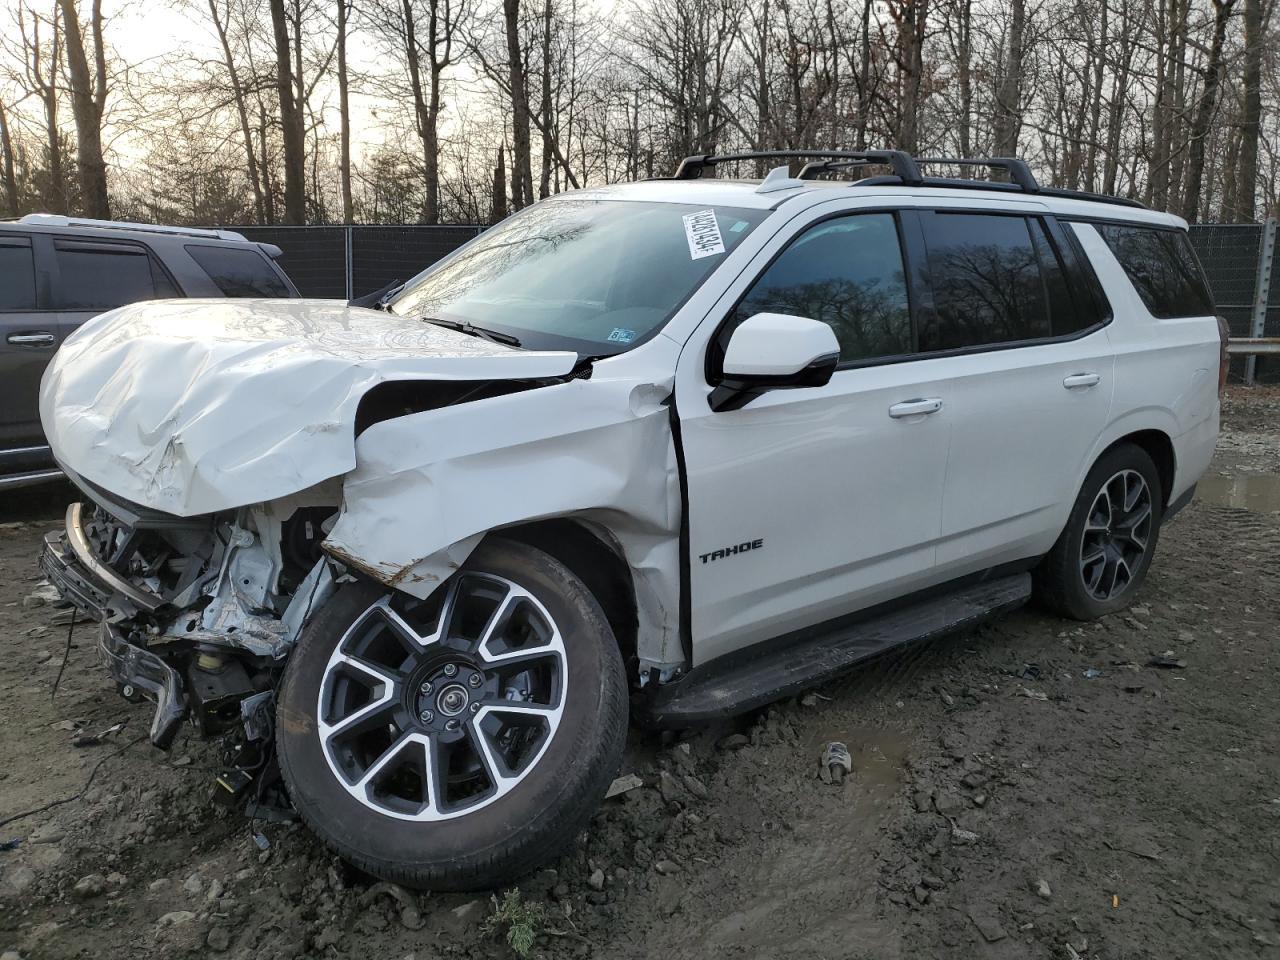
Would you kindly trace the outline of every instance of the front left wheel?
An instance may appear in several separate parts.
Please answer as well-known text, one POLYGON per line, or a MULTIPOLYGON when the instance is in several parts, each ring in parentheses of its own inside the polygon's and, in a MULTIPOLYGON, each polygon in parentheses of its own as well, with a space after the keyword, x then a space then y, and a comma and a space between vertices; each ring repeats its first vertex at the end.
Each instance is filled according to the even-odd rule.
POLYGON ((594 811, 620 766, 626 731, 627 689, 622 661, 607 620, 595 598, 568 568, 544 552, 518 542, 490 539, 477 548, 463 569, 424 602, 366 582, 345 586, 310 620, 290 658, 278 696, 277 740, 281 771, 300 816, 333 850, 361 869, 394 882, 430 889, 479 889, 513 879, 544 863, 570 842, 594 811))

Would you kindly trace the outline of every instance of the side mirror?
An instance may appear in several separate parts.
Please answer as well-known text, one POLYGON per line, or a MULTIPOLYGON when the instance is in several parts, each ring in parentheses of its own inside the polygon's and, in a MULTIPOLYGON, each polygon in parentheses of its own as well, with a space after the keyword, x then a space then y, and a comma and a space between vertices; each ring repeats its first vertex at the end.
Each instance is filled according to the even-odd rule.
POLYGON ((774 389, 823 386, 829 382, 839 360, 839 342, 828 324, 808 318, 774 313, 758 313, 747 319, 733 331, 725 352, 722 380, 709 397, 711 409, 716 412, 739 409, 764 392, 774 389))

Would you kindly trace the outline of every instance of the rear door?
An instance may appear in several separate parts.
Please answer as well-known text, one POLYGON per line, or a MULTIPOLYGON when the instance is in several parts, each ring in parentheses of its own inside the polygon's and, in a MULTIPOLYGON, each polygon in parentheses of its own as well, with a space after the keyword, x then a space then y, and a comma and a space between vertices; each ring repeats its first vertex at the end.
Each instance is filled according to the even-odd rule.
POLYGON ((44 441, 38 414, 38 395, 41 376, 61 339, 57 315, 45 308, 43 284, 38 281, 36 251, 30 236, 0 232, 0 474, 44 466, 44 441))
POLYGON ((53 304, 58 309, 62 336, 66 336, 88 319, 113 308, 134 302, 180 296, 180 292, 157 261, 142 244, 123 241, 58 237, 53 240, 53 304))
POLYGON ((944 397, 952 430, 936 563, 940 580, 1047 552, 1060 531, 1076 495, 1080 476, 1108 419, 1114 385, 1114 353, 1107 334, 1108 307, 1075 242, 1051 216, 940 210, 920 212, 920 225, 928 260, 933 309, 931 320, 920 330, 920 352, 933 358, 921 361, 934 371, 939 395, 944 397))

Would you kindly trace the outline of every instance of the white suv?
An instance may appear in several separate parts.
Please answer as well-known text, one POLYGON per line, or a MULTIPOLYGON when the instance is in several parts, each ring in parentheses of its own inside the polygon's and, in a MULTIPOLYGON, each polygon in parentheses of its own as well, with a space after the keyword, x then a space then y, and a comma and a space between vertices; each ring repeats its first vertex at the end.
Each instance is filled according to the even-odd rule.
POLYGON ((102 621, 101 652, 124 694, 157 699, 152 740, 165 747, 183 718, 236 744, 221 786, 256 801, 271 793, 272 749, 294 808, 339 854, 381 877, 425 887, 486 887, 547 861, 583 826, 619 769, 630 706, 648 723, 676 726, 742 712, 812 685, 894 645, 958 628, 1038 596, 1053 612, 1088 619, 1123 608, 1149 570, 1161 523, 1188 501, 1214 450, 1226 344, 1182 220, 1127 201, 1040 188, 1019 160, 980 161, 1008 178, 998 182, 927 177, 906 153, 815 154, 796 178, 780 167, 759 183, 700 178, 727 157, 690 157, 672 179, 577 191, 530 206, 366 309, 325 301, 184 301, 127 306, 95 318, 67 339, 43 380, 42 420, 57 459, 86 495, 48 542, 42 564, 70 600, 102 621), (891 172, 857 180, 813 179, 875 163, 891 172))

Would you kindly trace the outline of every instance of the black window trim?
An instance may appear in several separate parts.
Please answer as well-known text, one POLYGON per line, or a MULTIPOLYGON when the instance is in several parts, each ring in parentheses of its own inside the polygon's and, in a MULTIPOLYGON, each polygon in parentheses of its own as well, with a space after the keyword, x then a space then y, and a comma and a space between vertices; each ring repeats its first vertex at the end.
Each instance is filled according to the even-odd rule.
MULTIPOLYGON (((935 207, 878 205, 840 210, 809 222, 783 245, 757 273, 717 325, 707 343, 704 361, 704 375, 708 385, 716 387, 722 380, 720 338, 725 327, 755 284, 787 249, 810 229, 828 220, 868 213, 890 213, 895 214, 907 283, 908 306, 911 323, 912 353, 839 362, 835 373, 894 364, 1067 343, 1093 335, 1113 323, 1114 313, 1089 260, 1073 231, 1063 230, 1062 221, 1076 222, 1080 217, 1061 218, 1049 211, 960 206, 935 207), (922 314, 934 312, 934 301, 921 213, 976 214, 1040 219, 1062 258, 1069 288, 1082 279, 1091 292, 1100 319, 1087 327, 1062 335, 923 352, 918 350, 922 314)), ((1135 222, 1117 219, 1111 222, 1131 224, 1135 222)))
MULTIPOLYGON (((1073 215, 1062 219, 1067 222, 1092 225, 1117 226, 1182 234, 1186 239, 1188 248, 1200 274, 1199 278, 1208 298, 1210 310, 1209 314, 1181 314, 1164 317, 1148 311, 1156 320, 1185 319, 1192 319, 1205 316, 1217 316, 1220 312, 1210 283, 1194 245, 1191 241, 1189 230, 1175 225, 1112 217, 1073 215)), ((1121 269, 1137 293, 1137 288, 1121 263, 1121 269)), ((1110 251, 1110 245, 1100 231, 1097 231, 1099 237, 1110 251)), ((1147 304, 1143 301, 1144 309, 1147 304)))
POLYGON ((33 289, 35 304, 30 307, 0 308, 0 314, 6 315, 50 312, 42 304, 45 285, 42 281, 39 258, 36 245, 30 235, 16 233, 0 232, 0 246, 21 248, 25 247, 31 253, 33 289))
POLYGON ((209 249, 243 251, 255 254, 266 264, 266 268, 281 284, 285 292, 285 297, 269 299, 294 299, 300 296, 299 292, 275 259, 269 256, 258 243, 216 242, 209 240, 198 240, 182 245, 183 252, 207 278, 219 292, 220 296, 235 299, 222 292, 219 284, 209 271, 191 252, 192 247, 209 249))
MULTIPOLYGON (((720 384, 723 378, 723 351, 719 342, 727 325, 756 284, 783 254, 811 230, 829 221, 867 214, 890 214, 894 220, 904 267, 912 349, 918 345, 916 314, 917 298, 912 275, 914 271, 908 248, 906 232, 905 215, 911 209, 890 205, 871 207, 859 207, 830 212, 816 219, 807 222, 778 249, 754 276, 717 324, 708 341, 704 357, 704 376, 708 385, 715 386, 720 384)), ((860 360, 840 361, 835 372, 913 359, 917 356, 914 352, 860 360)))
MULTIPOLYGON (((88 237, 71 234, 48 234, 43 236, 47 243, 48 270, 50 278, 49 311, 67 313, 103 312, 119 307, 73 307, 60 305, 55 292, 61 288, 61 268, 55 253, 63 245, 87 245, 101 247, 130 248, 130 255, 139 254, 148 258, 153 275, 153 285, 157 273, 164 277, 173 288, 175 296, 155 299, 182 299, 187 297, 186 292, 153 249, 147 244, 129 239, 120 239, 112 237, 88 237)), ((114 252, 125 252, 118 249, 114 252)))

